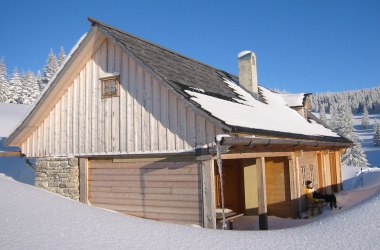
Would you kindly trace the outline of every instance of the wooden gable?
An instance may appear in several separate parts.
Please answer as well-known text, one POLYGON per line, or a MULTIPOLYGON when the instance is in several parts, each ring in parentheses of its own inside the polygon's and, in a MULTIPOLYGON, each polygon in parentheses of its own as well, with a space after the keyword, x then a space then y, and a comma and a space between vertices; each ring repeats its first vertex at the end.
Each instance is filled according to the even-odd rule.
MULTIPOLYGON (((98 47, 94 47, 89 58, 84 62, 79 70, 67 85, 66 89, 61 91, 61 95, 54 98, 55 102, 47 113, 29 133, 20 140, 22 152, 28 157, 62 156, 71 155, 77 156, 84 155, 107 155, 149 153, 163 153, 191 151, 198 145, 202 145, 213 142, 216 134, 223 132, 217 127, 186 105, 186 101, 178 95, 156 77, 141 63, 131 54, 121 48, 110 39, 100 36, 94 39, 102 39, 98 47), (120 76, 120 95, 108 98, 101 98, 101 78, 111 74, 120 76)), ((49 107, 41 104, 40 109, 49 107)), ((55 87, 59 87, 58 83, 55 87)))

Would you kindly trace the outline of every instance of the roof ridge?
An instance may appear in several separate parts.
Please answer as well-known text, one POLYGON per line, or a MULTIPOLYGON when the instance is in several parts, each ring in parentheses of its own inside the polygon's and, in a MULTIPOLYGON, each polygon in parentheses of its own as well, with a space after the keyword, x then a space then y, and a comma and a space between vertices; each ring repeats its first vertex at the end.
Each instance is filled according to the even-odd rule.
POLYGON ((90 21, 92 26, 96 25, 97 24, 108 28, 124 34, 139 40, 146 43, 164 50, 170 53, 174 54, 183 58, 203 65, 217 71, 221 71, 233 76, 237 77, 236 75, 228 72, 224 70, 217 68, 205 63, 189 57, 182 54, 166 48, 160 45, 154 43, 150 41, 144 39, 140 37, 127 32, 119 29, 113 26, 109 25, 90 17, 88 17, 88 21, 90 21))

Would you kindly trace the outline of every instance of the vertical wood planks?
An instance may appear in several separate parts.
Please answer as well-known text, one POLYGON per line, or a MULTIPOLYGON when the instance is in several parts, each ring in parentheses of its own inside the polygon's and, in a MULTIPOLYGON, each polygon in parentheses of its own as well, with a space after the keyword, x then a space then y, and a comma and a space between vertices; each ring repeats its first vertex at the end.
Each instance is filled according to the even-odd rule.
POLYGON ((189 108, 183 99, 178 97, 171 89, 154 76, 139 62, 111 41, 104 40, 97 50, 92 52, 90 58, 77 75, 73 75, 71 84, 58 100, 54 107, 43 121, 23 144, 29 156, 64 156, 69 154, 80 155, 92 155, 128 153, 173 152, 188 150, 193 150, 196 145, 203 145, 214 140, 217 131, 223 131, 189 108), (120 96, 102 99, 100 78, 106 73, 120 72, 120 96))
POLYGON ((88 155, 91 151, 91 147, 92 125, 91 119, 92 109, 92 89, 91 82, 93 81, 92 76, 92 59, 90 59, 87 63, 85 69, 86 70, 85 75, 85 90, 86 94, 85 109, 85 125, 86 131, 84 131, 85 135, 85 146, 84 153, 88 155))
POLYGON ((143 133, 142 137, 143 141, 142 146, 142 151, 146 152, 151 150, 152 140, 151 141, 152 136, 151 125, 152 121, 151 119, 151 115, 153 111, 152 92, 152 78, 150 74, 145 69, 143 72, 143 86, 142 84, 143 91, 144 107, 142 111, 143 113, 143 121, 142 119, 143 124, 142 129, 143 127, 143 133))
POLYGON ((128 57, 130 59, 128 62, 128 85, 127 90, 128 88, 127 97, 127 151, 130 152, 136 152, 135 141, 136 132, 135 131, 135 117, 134 106, 136 94, 135 88, 136 88, 136 76, 134 72, 136 72, 136 62, 128 57))
MULTIPOLYGON (((112 123, 111 134, 112 134, 111 149, 112 152, 120 152, 120 111, 121 101, 122 97, 120 96, 118 97, 112 97, 112 118, 111 125, 112 123)), ((114 46, 114 62, 113 71, 116 72, 121 73, 121 60, 122 56, 121 54, 121 50, 119 46, 114 46)), ((121 91, 119 88, 119 95, 121 91)), ((119 76, 119 79, 121 79, 121 76, 119 76)))
POLYGON ((151 144, 152 142, 151 149, 153 151, 159 151, 160 147, 159 148, 160 138, 160 123, 159 121, 161 112, 160 111, 160 85, 158 81, 154 78, 152 76, 152 99, 153 105, 150 122, 151 120, 151 144))
POLYGON ((161 100, 160 104, 161 108, 161 114, 160 121, 161 119, 160 133, 159 146, 160 150, 168 149, 168 139, 169 133, 168 129, 169 127, 168 108, 168 91, 165 87, 161 87, 161 97, 160 95, 161 100))
MULTIPOLYGON (((126 152, 127 150, 127 98, 130 99, 128 92, 127 94, 128 88, 128 58, 127 54, 120 51, 121 55, 120 76, 120 97, 119 101, 120 105, 119 110, 119 127, 120 131, 119 132, 120 136, 119 140, 120 144, 120 152, 126 152)), ((118 45, 117 48, 119 48, 118 45)))

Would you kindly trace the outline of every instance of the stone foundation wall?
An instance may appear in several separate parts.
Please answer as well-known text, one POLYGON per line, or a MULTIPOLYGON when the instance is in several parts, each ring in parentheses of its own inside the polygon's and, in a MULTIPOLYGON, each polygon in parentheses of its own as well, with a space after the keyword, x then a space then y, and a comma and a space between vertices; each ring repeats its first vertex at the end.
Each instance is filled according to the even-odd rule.
POLYGON ((77 158, 39 158, 36 162, 36 171, 35 186, 40 187, 47 190, 78 201, 79 199, 79 166, 77 158))

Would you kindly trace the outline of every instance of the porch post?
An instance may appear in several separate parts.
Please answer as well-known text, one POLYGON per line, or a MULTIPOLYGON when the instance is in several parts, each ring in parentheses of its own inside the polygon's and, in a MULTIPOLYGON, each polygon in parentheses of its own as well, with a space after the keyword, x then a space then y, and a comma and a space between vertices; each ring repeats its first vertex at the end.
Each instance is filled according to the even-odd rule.
POLYGON ((292 213, 294 218, 298 217, 300 218, 301 211, 300 196, 300 190, 298 174, 298 157, 293 154, 292 156, 288 157, 289 166, 290 182, 291 193, 292 207, 292 213))
POLYGON ((257 172, 258 198, 258 203, 259 225, 259 229, 262 230, 268 230, 267 206, 266 187, 265 165, 265 157, 261 157, 256 159, 257 172))
MULTIPOLYGON (((203 209, 203 227, 205 228, 216 229, 216 215, 215 192, 214 169, 214 162, 211 156, 202 156, 202 161, 200 161, 201 165, 202 177, 202 187, 203 209)), ((198 161, 199 159, 201 157, 198 157, 198 161)))
POLYGON ((87 204, 88 204, 88 159, 86 158, 80 158, 79 161, 79 176, 80 178, 79 183, 80 181, 79 190, 79 194, 80 192, 79 198, 80 202, 87 204))
POLYGON ((343 183, 342 174, 341 157, 341 152, 337 151, 335 151, 336 170, 337 180, 337 186, 338 192, 341 192, 343 188, 342 187, 343 183))

